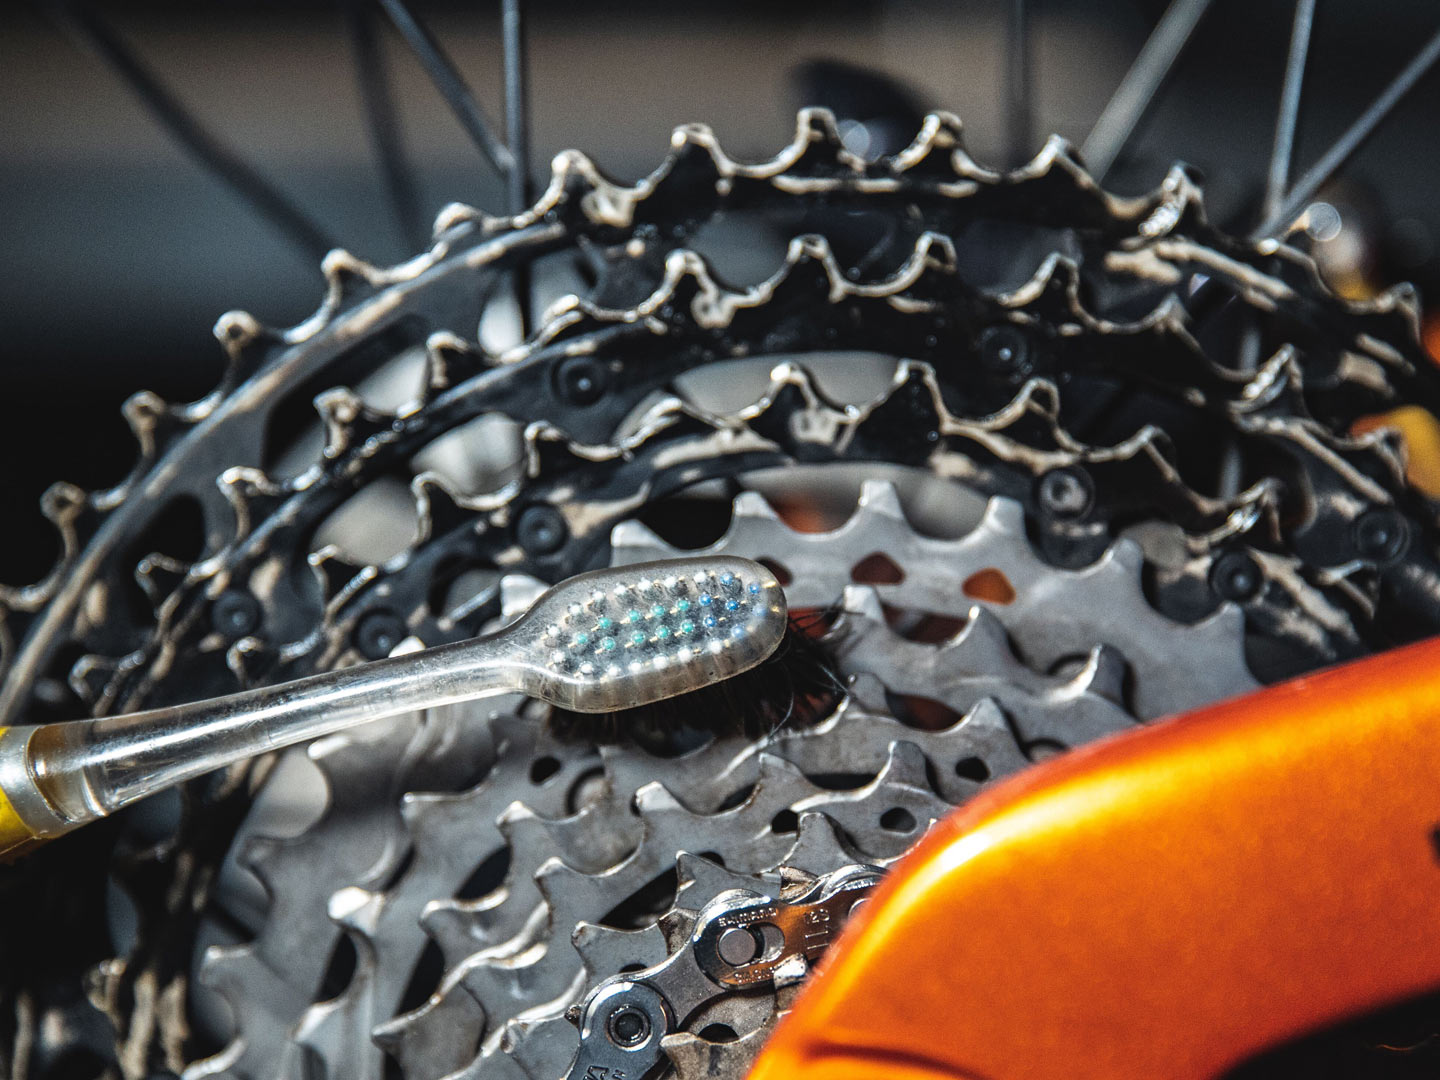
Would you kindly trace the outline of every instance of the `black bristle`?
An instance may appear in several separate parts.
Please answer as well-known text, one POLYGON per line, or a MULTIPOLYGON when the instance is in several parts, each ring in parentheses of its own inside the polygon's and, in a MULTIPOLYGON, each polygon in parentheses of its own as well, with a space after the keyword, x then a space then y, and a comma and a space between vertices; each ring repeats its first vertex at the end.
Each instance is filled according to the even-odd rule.
POLYGON ((610 744, 632 742, 661 755, 680 753, 702 741, 696 736, 741 734, 754 739, 784 727, 801 728, 814 725, 831 714, 847 692, 824 639, 834 620, 830 611, 791 615, 784 638, 769 658, 743 674, 690 693, 631 710, 595 714, 552 708, 547 722, 552 732, 562 739, 610 744))

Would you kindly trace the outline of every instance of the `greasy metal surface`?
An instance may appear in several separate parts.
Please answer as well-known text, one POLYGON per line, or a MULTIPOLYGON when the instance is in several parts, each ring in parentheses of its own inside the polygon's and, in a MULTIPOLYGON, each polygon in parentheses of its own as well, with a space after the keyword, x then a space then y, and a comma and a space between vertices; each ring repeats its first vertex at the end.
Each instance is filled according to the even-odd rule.
POLYGON ((698 966, 708 977, 724 986, 738 988, 781 979, 783 970, 804 970, 820 957, 852 913, 880 880, 879 868, 852 868, 834 872, 798 895, 782 897, 779 901, 753 897, 747 904, 738 904, 698 926, 693 942, 698 966), (742 960, 727 959, 717 947, 721 935, 734 930, 751 933, 756 943, 755 956, 742 960), (778 932, 780 941, 772 943, 766 939, 772 929, 778 932))
MULTIPOLYGON (((516 1066, 537 1080, 559 1080, 575 1052, 578 1032, 562 1013, 596 983, 630 965, 658 963, 677 951, 655 927, 731 888, 768 889, 777 866, 819 874, 854 861, 851 845, 882 865, 904 852, 951 803, 971 798, 982 783, 955 771, 961 761, 981 763, 990 776, 1003 776, 1028 765, 1021 735, 1040 735, 1067 746, 1135 722, 1115 699, 1119 673, 1103 662, 1066 676, 1043 675, 1018 660, 1005 635, 1008 610, 979 611, 954 639, 934 645, 906 642, 877 619, 873 589, 843 589, 841 673, 854 676, 854 699, 814 730, 782 731, 759 743, 732 736, 678 758, 658 758, 633 746, 593 748, 559 743, 519 716, 490 724, 499 754, 482 784, 460 795, 410 794, 401 805, 409 847, 388 852, 403 868, 382 890, 346 888, 338 922, 363 943, 357 976, 338 998, 307 1008, 299 1002, 327 959, 338 929, 311 895, 318 865, 327 881, 347 874, 327 836, 347 834, 348 816, 326 817, 293 852, 264 845, 251 859, 272 891, 290 897, 279 925, 268 919, 256 942, 205 958, 201 976, 222 987, 240 1018, 239 1056, 198 1063, 191 1071, 273 1075, 293 1055, 292 1038, 347 1074, 360 1075, 380 1061, 374 1047, 349 1035, 368 1026, 411 1075, 437 1077, 466 1065, 479 1074, 516 1066), (676 907, 640 934, 592 924, 648 883, 673 866, 681 879, 676 907), (932 691, 957 711, 955 724, 940 731, 920 731, 887 715, 883 691, 889 679, 900 692, 944 668, 932 691), (448 970, 434 996, 417 1010, 393 1014, 428 940, 440 946, 448 970), (504 885, 478 900, 451 899, 469 875, 497 850, 510 852, 504 885), (592 780, 578 812, 568 813, 567 793, 603 766, 603 786, 592 780), (818 789, 808 777, 849 773, 859 786, 842 790, 818 789), (797 833, 775 832, 770 823, 784 809, 799 815, 797 833), (536 784, 531 766, 548 758, 560 764, 557 773, 536 784), (908 814, 909 827, 885 828, 880 819, 892 809, 908 814), (702 858, 677 853, 707 851, 725 858, 725 870, 702 858), (291 1008, 303 1016, 293 1037, 283 1027, 291 1008), (716 814, 726 800, 747 791, 741 806, 716 814), (480 1056, 473 1054, 477 1030, 488 1032, 480 1056), (288 1005, 275 1007, 282 986, 288 1005)), ((376 797, 377 769, 333 754, 318 759, 337 798, 363 806, 376 797)), ((736 1076, 758 1044, 750 1026, 768 1022, 768 992, 758 1014, 731 1019, 746 1038, 723 1045, 677 1030, 663 1044, 722 1053, 736 1076)), ((838 544, 807 557, 819 579, 839 589, 854 553, 838 544)), ((506 577, 500 585, 501 610, 519 614, 543 587, 532 580, 506 577)), ((1138 581, 1121 578, 1110 593, 1114 604, 1133 613, 1145 604, 1138 581)), ((1024 584, 1048 588, 1067 605, 1069 574, 1057 571, 1024 584)), ((902 559, 920 539, 901 518, 889 532, 902 559)), ((935 592, 930 606, 965 614, 972 601, 935 592)), ((866 485, 872 503, 899 504, 892 486, 866 485)))
MULTIPOLYGON (((1133 708, 1145 720, 1258 686, 1244 662, 1242 610, 1227 602, 1198 623, 1182 624, 1161 614, 1146 600, 1141 583, 1144 558, 1139 544, 1128 538, 1118 540, 1082 569, 1066 570, 1046 562, 1029 543, 1023 506, 1012 498, 992 497, 976 527, 954 540, 919 535, 906 519, 896 487, 880 479, 864 481, 854 513, 839 528, 825 532, 800 532, 786 524, 763 497, 751 491, 738 496, 728 532, 704 551, 708 554, 734 554, 783 567, 793 580, 786 593, 793 608, 833 605, 854 579, 855 568, 871 553, 882 552, 901 570, 899 581, 868 586, 874 597, 870 618, 883 624, 881 606, 967 618, 972 610, 997 617, 1026 660, 1041 670, 1105 644, 1120 650, 1133 672, 1133 708), (1002 575, 1011 590, 1005 603, 985 603, 968 581, 985 570, 1002 575)), ((611 541, 618 561, 633 562, 684 554, 638 522, 625 522, 615 528, 611 541)), ((988 621, 968 634, 974 648, 994 637, 995 622, 988 621)), ((857 643, 846 650, 864 663, 865 644, 857 643)), ((920 686, 893 688, 922 693, 920 686)))
POLYGON ((1093 746, 1038 768, 981 797, 940 825, 881 887, 763 1052, 751 1080, 962 1077, 1089 1080, 1210 1078, 1267 1046, 1440 984, 1440 791, 1440 638, 1426 642, 1289 683, 1093 746))
MULTIPOLYGON (((1436 626, 1440 603, 1433 509, 1405 487, 1400 453, 1389 436, 1350 437, 1350 422, 1406 401, 1436 402, 1440 390, 1415 341, 1413 295, 1397 289, 1362 305, 1337 302, 1298 253, 1237 243, 1206 225, 1193 176, 1177 167, 1154 192, 1131 200, 1104 194, 1060 139, 1008 175, 982 168, 965 152, 957 119, 936 113, 899 155, 868 163, 845 150, 827 113, 804 112, 792 143, 767 163, 735 162, 703 126, 679 128, 659 169, 630 188, 607 179, 580 153, 563 154, 535 207, 511 219, 454 207, 441 217, 432 250, 389 270, 337 253, 326 260, 328 297, 312 319, 283 331, 236 313, 217 326, 231 363, 215 392, 187 406, 140 394, 126 408, 140 456, 123 484, 91 495, 60 485, 46 501, 64 553, 51 576, 31 587, 0 589, 1 708, 110 712, 211 696, 346 665, 367 654, 362 630, 378 619, 434 646, 469 634, 495 614, 495 592, 483 589, 454 609, 434 605, 456 567, 496 576, 516 570, 548 582, 608 562, 611 528, 704 481, 734 486, 756 468, 884 462, 921 471, 1020 506, 1003 524, 1011 543, 1029 539, 1044 562, 1075 571, 1124 548, 1132 526, 1165 525, 1168 543, 1141 545, 1148 563, 1124 562, 1124 605, 1097 593, 1095 608, 1139 625, 1152 606, 1170 621, 1244 620, 1247 666, 1225 661, 1226 676, 1266 678, 1370 650, 1436 626), (327 519, 397 477, 409 481, 416 535, 401 554, 367 564, 319 541, 327 519), (477 418, 498 414, 516 427, 519 466, 494 488, 420 470, 424 455, 477 418), (527 342, 483 345, 474 332, 500 280, 544 261, 570 289, 527 342), (687 399, 682 377, 738 359, 784 358, 759 397, 721 410, 687 399), (700 250, 714 225, 753 218, 774 232, 769 264, 738 288, 700 250), (1240 371, 1230 338, 1190 303, 1197 274, 1265 329, 1267 361, 1240 371), (823 365, 836 349, 891 357, 895 376, 870 398, 843 405, 826 396, 823 365), (315 393, 325 443, 290 471, 274 467, 267 437, 289 402, 315 393), (206 540, 198 561, 143 555, 174 499, 196 499, 206 540), (424 362, 408 401, 368 402, 363 380, 405 352, 424 362), (1234 442, 1249 485, 1234 498, 1215 497, 1207 464, 1216 441, 1234 442), (242 637, 215 625, 225 599, 253 611, 242 637), (546 517, 547 542, 526 543, 524 520, 546 517), (1047 498, 1059 470, 1083 498, 1047 498), (132 575, 149 601, 128 604, 132 575)), ((477 782, 501 750, 446 745, 468 728, 416 721, 380 739, 317 747, 329 799, 321 824, 286 842, 260 837, 239 852, 272 892, 238 942, 199 965, 230 1002, 236 1025, 213 1033, 223 1052, 197 1063, 185 1012, 197 925, 245 790, 240 779, 189 792, 179 833, 113 860, 120 890, 134 897, 140 932, 127 956, 97 951, 103 1007, 129 1069, 272 1077, 322 1064, 340 1076, 372 1076, 384 1065, 371 1030, 416 1079, 466 1067, 503 1070, 548 1039, 541 1030, 619 950, 582 955, 574 930, 675 864, 676 838, 696 836, 662 801, 649 807, 668 823, 648 848, 633 816, 576 813, 567 792, 540 791, 538 815, 496 820, 547 753, 519 739, 497 784, 423 839, 409 830, 412 802, 477 782), (453 898, 477 864, 499 851, 516 857, 495 914, 504 931, 466 952, 466 916, 484 926, 490 907, 453 898), (449 944, 457 973, 426 1017, 393 1015, 428 940, 449 944), (357 973, 339 999, 316 1001, 341 933, 357 943, 357 973), (568 813, 576 827, 547 849, 529 838, 568 813), (532 858, 554 849, 565 868, 544 870, 532 858)), ((813 740, 783 732, 781 757, 804 753, 803 779, 769 766, 754 808, 806 803, 895 849, 915 838, 877 828, 869 811, 896 791, 908 807, 973 794, 980 782, 955 768, 975 758, 995 776, 1029 762, 1004 706, 980 699, 961 723, 928 731, 850 706, 813 740), (857 792, 810 792, 809 772, 873 773, 857 792)), ((100 922, 105 892, 76 865, 25 890, 89 898, 89 920, 100 922)), ((760 747, 705 760, 737 796, 763 772, 760 747)), ((617 806, 654 778, 639 755, 606 760, 617 806)), ((913 690, 936 666, 900 657, 886 667, 913 690)), ((1065 654, 1040 652, 1066 665, 1112 639, 1106 626, 1065 654)), ((577 746, 554 776, 572 782, 597 754, 577 746)), ((1165 682, 1136 678, 1131 708, 1176 704, 1147 696, 1165 682)), ((1136 649, 1135 668, 1165 675, 1164 652, 1136 649)), ((53 996, 87 1007, 70 976, 53 996)), ((976 689, 947 684, 943 697, 959 702, 976 689)), ((1081 691, 1108 684, 1098 663, 1081 691)), ((1004 589, 969 598, 1003 607, 1004 589)), ((650 963, 660 930, 641 932, 650 963)), ((691 782, 678 766, 666 786, 691 782)))
POLYGON ((589 1080, 596 1076, 648 1076, 664 1059, 664 1042, 724 990, 774 989, 802 978, 880 879, 879 866, 843 866, 816 879, 793 881, 773 897, 744 888, 724 891, 701 910, 686 942, 661 963, 631 974, 614 976, 593 989, 578 1012, 581 1044, 568 1070, 567 1080, 589 1080), (717 948, 718 939, 728 931, 750 936, 754 946, 748 958, 728 962, 717 948))

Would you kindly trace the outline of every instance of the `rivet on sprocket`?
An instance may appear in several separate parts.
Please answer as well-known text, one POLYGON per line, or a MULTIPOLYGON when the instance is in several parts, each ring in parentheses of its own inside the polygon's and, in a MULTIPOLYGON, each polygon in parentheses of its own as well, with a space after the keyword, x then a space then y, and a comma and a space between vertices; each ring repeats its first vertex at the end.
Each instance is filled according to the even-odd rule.
POLYGON ((257 599, 247 591, 231 589, 223 592, 212 602, 210 613, 210 621, 213 629, 227 639, 234 640, 250 635, 260 626, 261 612, 257 599))
POLYGON ((980 334, 978 342, 979 357, 983 366, 993 371, 1006 373, 1017 372, 1024 368, 1030 357, 1030 344, 1028 336, 1021 328, 1011 324, 998 324, 987 328, 980 334))
POLYGON ((1087 513, 1093 505, 1095 492, 1092 478, 1082 469, 1073 466, 1048 471, 1037 482, 1036 497, 1042 511, 1056 519, 1069 520, 1081 517, 1087 513))
POLYGON ((550 555, 559 550, 568 538, 568 528, 564 516, 554 507, 547 505, 532 505, 520 513, 515 526, 516 540, 528 555, 535 556, 550 555))
POLYGON ((589 356, 576 356, 568 359, 559 366, 555 374, 557 394, 571 405, 584 406, 593 404, 603 397, 608 387, 608 374, 601 363, 589 356))
POLYGON ((352 637, 356 649, 368 660, 376 660, 389 656, 393 650, 407 635, 406 623, 395 613, 387 609, 377 609, 364 614, 355 626, 352 637))
POLYGON ((1405 521, 1398 512, 1389 508, 1376 508, 1366 512, 1355 522, 1353 534, 1356 548, 1362 557, 1378 562, 1385 562, 1395 558, 1403 552, 1407 544, 1408 534, 1405 521))
POLYGON ((1247 601, 1256 595, 1263 581, 1262 570, 1250 554, 1240 551, 1228 551, 1219 556, 1211 568, 1210 577, 1211 588, 1221 599, 1237 602, 1247 601))

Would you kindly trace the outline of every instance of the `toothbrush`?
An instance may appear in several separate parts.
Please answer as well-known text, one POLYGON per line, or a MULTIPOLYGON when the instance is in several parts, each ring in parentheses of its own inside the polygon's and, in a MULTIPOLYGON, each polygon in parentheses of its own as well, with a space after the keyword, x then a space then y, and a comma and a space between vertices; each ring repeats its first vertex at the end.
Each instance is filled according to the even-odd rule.
POLYGON ((613 713, 649 705, 718 684, 753 668, 775 652, 787 633, 788 615, 784 593, 771 571, 747 559, 709 556, 644 563, 578 575, 548 589, 519 620, 491 635, 200 702, 105 718, 0 728, 0 855, 19 851, 99 819, 149 795, 242 759, 320 737, 373 719, 499 694, 522 693, 576 713, 613 713))

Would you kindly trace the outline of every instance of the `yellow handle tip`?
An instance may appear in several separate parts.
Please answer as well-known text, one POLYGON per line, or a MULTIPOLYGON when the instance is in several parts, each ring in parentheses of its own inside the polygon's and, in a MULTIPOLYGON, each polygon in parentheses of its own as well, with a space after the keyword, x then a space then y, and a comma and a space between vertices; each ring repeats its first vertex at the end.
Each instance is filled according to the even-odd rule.
MULTIPOLYGON (((0 788, 0 861, 9 862, 40 842, 40 838, 24 821, 15 809, 3 788, 0 788)), ((7 728, 0 727, 0 735, 3 735, 7 728)))

